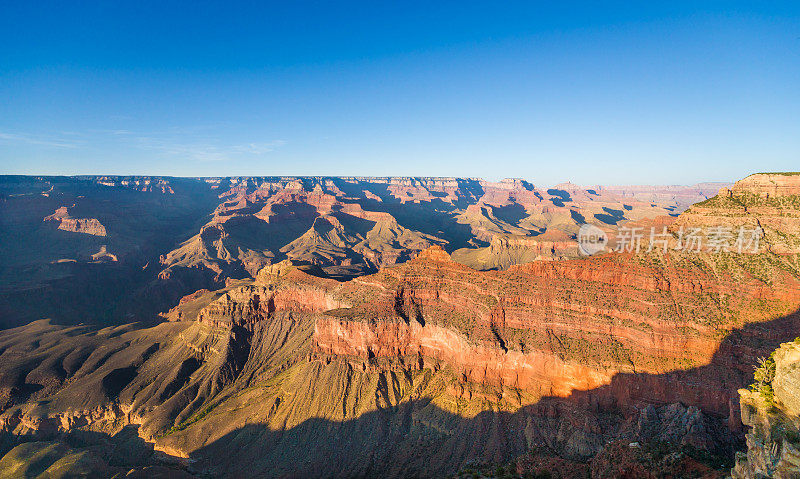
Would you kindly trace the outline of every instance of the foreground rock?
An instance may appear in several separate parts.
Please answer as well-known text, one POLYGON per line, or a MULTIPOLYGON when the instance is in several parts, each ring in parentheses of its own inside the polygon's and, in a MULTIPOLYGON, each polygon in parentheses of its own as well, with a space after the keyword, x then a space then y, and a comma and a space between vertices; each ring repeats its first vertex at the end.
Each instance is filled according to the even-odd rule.
POLYGON ((742 418, 743 423, 751 428, 747 435, 747 453, 737 453, 736 465, 730 474, 736 479, 755 479, 764 478, 791 479, 800 477, 800 393, 800 339, 794 342, 782 344, 761 367, 761 371, 768 374, 750 388, 740 390, 742 418))

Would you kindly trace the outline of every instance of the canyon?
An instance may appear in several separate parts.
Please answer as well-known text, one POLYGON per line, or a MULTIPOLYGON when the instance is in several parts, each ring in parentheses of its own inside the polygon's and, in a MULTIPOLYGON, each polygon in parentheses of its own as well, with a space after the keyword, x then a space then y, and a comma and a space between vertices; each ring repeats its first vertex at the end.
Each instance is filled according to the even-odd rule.
MULTIPOLYGON (((487 475, 496 470, 561 477, 619 477, 623 466, 636 477, 726 477, 736 450, 756 449, 744 426, 757 424, 756 413, 739 403, 740 389, 751 383, 758 358, 800 335, 799 174, 758 174, 731 185, 707 184, 690 187, 580 187, 566 183, 542 190, 522 180, 487 181, 455 178, 12 178, 3 182, 2 220, 9 228, 0 310, 6 330, 0 331, 0 465, 20 473, 35 464, 54 475, 69 467, 102 470, 107 477, 124 473, 224 477, 427 477, 487 475), (621 225, 664 226, 675 236, 680 228, 759 227, 765 246, 754 253, 668 251, 608 252, 581 258, 575 236, 583 224, 593 224, 613 237, 621 225), (88 303, 58 317, 44 305, 31 309, 22 297, 62 299, 81 290, 88 303), (111 270, 124 279, 98 290, 82 283, 111 270), (105 228, 61 227, 68 218, 105 228), (98 249, 117 261, 95 259, 98 249), (124 291, 124 299, 102 303, 124 291)), ((775 396, 790 398, 794 380, 782 373, 774 379, 775 396)), ((738 455, 735 471, 755 470, 753 465, 738 455)))
POLYGON ((214 178, 126 177, 97 176, 55 177, 0 176, 0 299, 0 327, 18 326, 45 317, 62 324, 149 321, 194 290, 223 288, 227 280, 253 278, 262 267, 287 259, 316 267, 317 274, 341 280, 375 272, 382 267, 405 262, 432 245, 441 245, 460 262, 478 269, 500 269, 541 258, 565 258, 578 256, 575 234, 586 221, 611 232, 617 223, 677 215, 692 203, 710 198, 723 184, 706 184, 687 187, 619 187, 605 192, 600 186, 583 188, 568 184, 541 189, 523 180, 513 179, 494 182, 468 178, 240 177, 214 178))

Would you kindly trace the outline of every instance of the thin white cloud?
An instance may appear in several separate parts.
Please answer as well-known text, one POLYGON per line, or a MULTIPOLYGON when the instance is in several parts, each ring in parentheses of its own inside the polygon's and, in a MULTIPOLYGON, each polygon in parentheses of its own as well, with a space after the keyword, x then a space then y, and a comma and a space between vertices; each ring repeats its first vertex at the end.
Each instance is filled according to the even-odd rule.
POLYGON ((258 155, 269 153, 282 146, 286 143, 284 140, 273 140, 273 141, 262 143, 250 143, 242 145, 236 145, 232 147, 233 151, 250 153, 258 155))
POLYGON ((9 143, 17 143, 58 148, 66 148, 70 149, 80 147, 80 142, 74 140, 57 137, 52 137, 41 135, 35 135, 4 132, 0 132, 0 142, 9 143))
POLYGON ((12 132, 0 132, 0 143, 14 143, 59 148, 68 148, 72 149, 100 144, 112 143, 121 148, 139 149, 170 159, 185 159, 203 162, 235 161, 237 159, 265 155, 286 144, 285 140, 256 141, 244 143, 230 144, 208 136, 189 133, 191 126, 183 133, 176 133, 170 128, 167 133, 139 132, 126 129, 91 129, 84 132, 64 132, 60 135, 40 135, 12 132))
POLYGON ((170 138, 162 138, 155 136, 137 136, 133 139, 139 148, 156 151, 171 157, 184 158, 205 162, 232 161, 238 158, 265 155, 286 144, 285 140, 274 140, 266 142, 256 142, 230 145, 212 141, 186 142, 176 141, 170 138))

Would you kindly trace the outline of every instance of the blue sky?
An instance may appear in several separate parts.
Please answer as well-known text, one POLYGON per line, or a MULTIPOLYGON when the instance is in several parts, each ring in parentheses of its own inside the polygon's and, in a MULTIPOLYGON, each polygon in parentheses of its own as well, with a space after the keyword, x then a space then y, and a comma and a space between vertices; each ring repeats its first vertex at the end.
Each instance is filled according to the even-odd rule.
POLYGON ((266 175, 383 175, 523 177, 541 185, 570 180, 579 184, 676 183, 734 180, 756 171, 800 170, 800 2, 448 2, 75 2, 0 2, 0 174, 149 174, 191 176, 266 175))

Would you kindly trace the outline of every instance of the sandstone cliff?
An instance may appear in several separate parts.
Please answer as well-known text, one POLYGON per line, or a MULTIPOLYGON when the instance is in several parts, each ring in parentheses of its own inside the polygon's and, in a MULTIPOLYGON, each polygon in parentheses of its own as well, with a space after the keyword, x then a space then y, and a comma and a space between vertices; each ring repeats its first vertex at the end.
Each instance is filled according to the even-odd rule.
POLYGON ((672 229, 683 227, 687 229, 699 227, 724 227, 735 231, 741 228, 758 231, 762 237, 758 247, 758 251, 767 251, 778 254, 795 254, 800 252, 800 175, 793 173, 776 173, 772 174, 755 174, 737 182, 729 189, 724 187, 716 197, 694 205, 681 216, 672 229))
POLYGON ((752 194, 765 199, 780 197, 788 197, 800 195, 800 174, 796 173, 758 173, 736 182, 730 189, 731 195, 744 194, 752 194))

